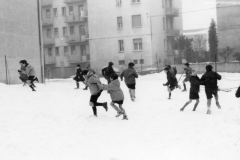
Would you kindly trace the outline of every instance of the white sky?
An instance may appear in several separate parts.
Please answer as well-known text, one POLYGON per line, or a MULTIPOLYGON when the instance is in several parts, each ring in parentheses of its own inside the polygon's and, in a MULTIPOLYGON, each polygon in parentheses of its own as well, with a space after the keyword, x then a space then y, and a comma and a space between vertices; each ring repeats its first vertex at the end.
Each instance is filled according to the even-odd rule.
POLYGON ((182 0, 182 8, 183 16, 182 14, 183 20, 183 28, 184 30, 195 29, 204 28, 208 28, 210 24, 212 18, 216 20, 216 0, 182 0), (190 12, 188 13, 183 13, 185 12, 190 12), (203 11, 198 11, 201 10, 203 11))

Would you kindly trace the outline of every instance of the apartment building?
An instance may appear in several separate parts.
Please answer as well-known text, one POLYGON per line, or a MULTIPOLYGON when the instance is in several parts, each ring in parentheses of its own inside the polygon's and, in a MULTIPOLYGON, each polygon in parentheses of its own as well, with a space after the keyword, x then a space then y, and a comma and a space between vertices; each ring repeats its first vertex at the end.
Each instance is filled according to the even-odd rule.
MULTIPOLYGON (((232 48, 234 48, 235 52, 240 52, 240 45, 239 47, 240 41, 240 6, 240 2, 235 0, 217 0, 217 7, 216 5, 217 11, 217 31, 219 43, 218 46, 219 50, 228 46, 232 48)), ((235 60, 235 58, 231 55, 228 60, 235 60)), ((223 58, 219 56, 219 60, 223 62, 223 58)))
POLYGON ((68 77, 70 73, 70 68, 77 63, 83 64, 89 62, 91 66, 97 73, 101 73, 101 69, 111 61, 114 62, 114 66, 120 70, 126 68, 129 62, 134 62, 137 68, 141 67, 146 68, 156 67, 157 63, 163 67, 164 63, 173 64, 175 55, 172 49, 173 39, 182 33, 182 26, 181 7, 181 0, 106 0, 102 1, 90 0, 42 0, 42 7, 43 35, 44 49, 46 64, 51 71, 52 77, 56 77, 55 73, 61 71, 62 77, 68 77), (69 74, 65 72, 68 70, 69 74))
POLYGON ((71 76, 75 73, 75 68, 76 64, 80 64, 83 66, 90 61, 89 43, 88 40, 89 36, 88 25, 87 2, 86 0, 42 0, 41 6, 42 10, 42 26, 43 48, 45 59, 46 75, 50 78, 67 78, 71 76))
POLYGON ((174 63, 174 56, 172 48, 172 40, 182 32, 182 19, 180 14, 181 10, 181 1, 177 0, 105 0, 104 3, 102 1, 88 0, 89 25, 91 64, 94 68, 100 68, 105 65, 110 61, 113 61, 115 66, 121 70, 125 68, 129 62, 134 62, 136 68, 142 67, 147 68, 156 67, 156 62, 162 62, 160 65, 165 61, 167 63, 174 63))
POLYGON ((41 61, 39 33, 38 16, 38 5, 37 0, 16 0, 12 1, 6 0, 0 0, 0 82, 8 84, 15 84, 22 83, 19 77, 19 73, 16 71, 20 69, 19 60, 25 59, 35 68, 36 74, 39 78, 39 80, 43 80, 43 74, 41 66, 42 66, 41 61))

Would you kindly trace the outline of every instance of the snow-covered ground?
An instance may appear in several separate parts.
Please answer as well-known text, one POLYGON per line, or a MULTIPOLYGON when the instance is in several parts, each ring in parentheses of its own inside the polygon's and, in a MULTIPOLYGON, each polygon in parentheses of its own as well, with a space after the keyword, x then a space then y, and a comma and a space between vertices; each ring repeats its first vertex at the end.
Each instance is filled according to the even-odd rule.
MULTIPOLYGON (((0 102, 0 160, 240 160, 240 105, 239 100, 235 96, 236 88, 229 92, 219 92, 221 108, 223 109, 219 110, 215 105, 215 101, 212 102, 212 114, 207 116, 206 97, 204 91, 204 87, 201 87, 200 98, 200 103, 196 112, 191 111, 195 102, 193 102, 185 108, 184 112, 179 111, 181 107, 185 104, 189 96, 189 92, 182 92, 178 89, 173 92, 171 100, 168 100, 168 94, 165 87, 162 84, 166 82, 166 75, 163 73, 141 76, 137 79, 136 102, 130 100, 127 88, 123 82, 120 83, 125 94, 124 106, 130 120, 121 120, 123 117, 115 118, 116 113, 109 104, 108 113, 102 108, 98 106, 98 118, 92 116, 92 109, 88 106, 90 94, 89 91, 82 90, 84 85, 80 84, 81 89, 75 90, 75 83, 72 79, 62 80, 50 80, 45 84, 37 84, 36 92, 32 92, 30 88, 19 85, 14 85, 8 86, 1 83, 0 102)), ((239 86, 240 78, 240 74, 219 73, 224 77, 219 83, 220 88, 229 88, 239 86)), ((110 101, 110 96, 104 91, 98 102, 110 101)), ((106 83, 105 79, 101 79, 102 83, 106 83)), ((189 82, 187 86, 189 90, 189 82)))

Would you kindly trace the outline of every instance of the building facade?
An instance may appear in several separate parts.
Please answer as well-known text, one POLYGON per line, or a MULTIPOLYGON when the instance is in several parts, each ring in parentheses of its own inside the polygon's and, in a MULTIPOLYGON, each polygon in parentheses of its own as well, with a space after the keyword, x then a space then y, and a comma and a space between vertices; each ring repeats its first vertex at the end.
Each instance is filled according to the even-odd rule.
POLYGON ((88 40, 89 36, 88 25, 87 2, 86 0, 42 0, 41 6, 42 10, 42 27, 43 49, 45 57, 45 73, 48 78, 67 78, 71 76, 75 73, 75 68, 76 64, 80 64, 83 66, 90 61, 89 42, 88 40))
POLYGON ((38 15, 38 5, 37 1, 21 0, 7 1, 9 0, 0 0, 0 11, 1 9, 0 16, 0 82, 10 84, 14 84, 21 83, 19 77, 19 73, 16 71, 20 69, 19 61, 23 59, 27 60, 31 65, 35 67, 36 74, 39 78, 39 80, 43 80, 43 70, 41 61, 40 46, 39 32, 38 15))
MULTIPOLYGON (((232 48, 234 48, 235 52, 240 52, 240 6, 239 4, 240 2, 235 0, 217 0, 217 31, 219 43, 218 46, 219 50, 228 46, 232 48)), ((228 61, 235 60, 235 58, 231 55, 228 59, 228 61)), ((219 56, 219 60, 223 62, 223 58, 219 56)))
POLYGON ((69 77, 74 71, 72 68, 78 63, 85 65, 85 63, 90 63, 92 68, 98 73, 101 73, 101 69, 111 61, 114 63, 114 67, 118 68, 120 71, 127 67, 129 62, 134 62, 137 69, 141 67, 146 68, 150 68, 162 65, 166 63, 170 64, 174 63, 174 53, 172 49, 173 39, 182 33, 182 26, 181 7, 181 0, 106 0, 102 1, 90 0, 42 0, 42 18, 43 36, 46 70, 52 79, 61 73, 62 78, 69 77))

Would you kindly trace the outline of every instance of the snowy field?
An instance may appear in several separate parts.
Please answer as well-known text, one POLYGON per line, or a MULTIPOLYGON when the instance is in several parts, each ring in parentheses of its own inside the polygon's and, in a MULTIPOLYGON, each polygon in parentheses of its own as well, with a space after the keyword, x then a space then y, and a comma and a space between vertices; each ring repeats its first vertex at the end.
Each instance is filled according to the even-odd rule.
MULTIPOLYGON (((240 160, 240 105, 239 100, 235 96, 236 88, 229 92, 219 92, 221 111, 216 107, 214 99, 212 102, 212 115, 207 115, 206 97, 204 91, 204 87, 201 87, 200 96, 200 103, 195 113, 192 111, 195 101, 188 105, 183 112, 178 111, 185 104, 189 96, 189 92, 182 92, 178 89, 172 93, 172 100, 167 100, 168 96, 167 89, 161 84, 166 83, 166 76, 164 72, 156 74, 141 76, 137 79, 136 102, 130 100, 127 88, 123 82, 120 83, 125 94, 124 107, 129 118, 128 122, 121 117, 115 118, 116 112, 110 105, 107 113, 103 108, 98 107, 98 117, 92 117, 92 110, 88 104, 90 95, 89 91, 83 91, 84 84, 80 84, 81 89, 75 91, 75 82, 71 79, 51 80, 44 84, 37 84, 36 92, 32 92, 30 88, 19 85, 10 85, 0 84, 1 89, 0 96, 0 160, 240 160)), ((223 80, 219 81, 220 88, 227 88, 238 87, 240 83, 240 74, 219 73, 223 76, 223 80)), ((106 101, 110 104, 110 96, 104 91, 99 99, 99 103, 106 101)), ((106 83, 105 79, 101 79, 102 83, 106 83)), ((189 89, 189 82, 186 87, 189 89)))

